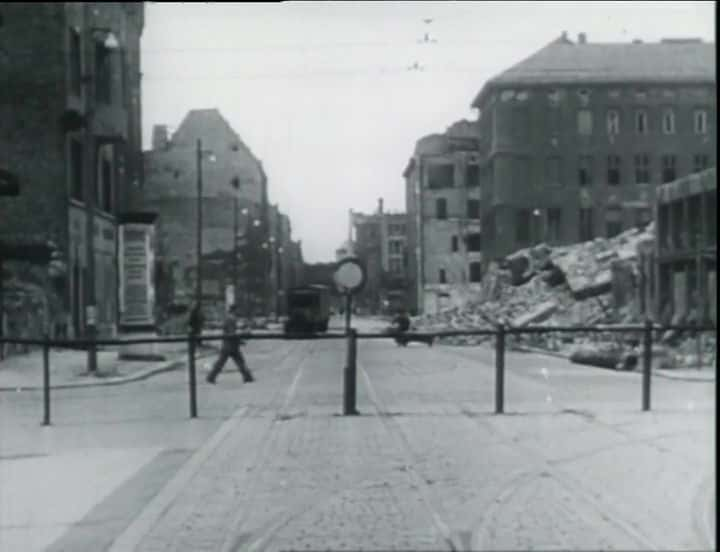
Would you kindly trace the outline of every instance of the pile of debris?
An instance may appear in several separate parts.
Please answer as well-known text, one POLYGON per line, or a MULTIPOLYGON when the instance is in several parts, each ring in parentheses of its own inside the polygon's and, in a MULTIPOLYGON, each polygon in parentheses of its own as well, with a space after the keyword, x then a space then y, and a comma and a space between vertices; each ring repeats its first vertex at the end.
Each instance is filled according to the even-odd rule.
MULTIPOLYGON (((645 227, 631 229, 613 238, 600 238, 582 243, 559 247, 542 244, 515 252, 498 265, 490 268, 474 298, 462 307, 414 318, 413 325, 418 331, 493 330, 500 322, 509 327, 521 327, 531 325, 564 326, 591 326, 607 324, 634 324, 642 322, 639 294, 640 267, 638 250, 654 240, 654 222, 645 227)), ((534 347, 568 354, 580 346, 585 352, 589 348, 618 351, 637 350, 643 335, 592 332, 548 333, 508 335, 507 347, 534 347)), ((456 345, 476 345, 494 339, 491 335, 441 337, 440 343, 456 345)), ((626 368, 634 366, 636 361, 619 353, 618 359, 626 368)), ((704 349, 711 349, 714 345, 714 337, 705 339, 704 349)))

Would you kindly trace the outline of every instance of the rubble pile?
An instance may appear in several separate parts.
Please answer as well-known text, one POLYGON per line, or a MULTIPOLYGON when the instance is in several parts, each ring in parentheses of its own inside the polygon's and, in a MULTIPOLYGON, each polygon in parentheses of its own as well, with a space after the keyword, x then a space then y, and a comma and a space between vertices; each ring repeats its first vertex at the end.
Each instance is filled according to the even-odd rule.
MULTIPOLYGON (((414 327, 419 331, 433 331, 479 329, 493 329, 500 321, 510 328, 531 325, 569 326, 640 322, 639 310, 636 299, 639 270, 637 261, 639 244, 653 240, 655 227, 652 223, 643 229, 633 228, 611 239, 599 238, 592 241, 561 247, 552 247, 542 244, 515 252, 498 265, 490 268, 476 297, 463 307, 414 318, 414 327)), ((641 336, 600 335, 591 333, 560 334, 547 333, 508 336, 508 345, 534 346, 556 351, 566 349, 569 345, 603 341, 637 341, 641 336)), ((488 341, 493 336, 461 336, 441 338, 440 342, 457 345, 473 345, 488 341)))

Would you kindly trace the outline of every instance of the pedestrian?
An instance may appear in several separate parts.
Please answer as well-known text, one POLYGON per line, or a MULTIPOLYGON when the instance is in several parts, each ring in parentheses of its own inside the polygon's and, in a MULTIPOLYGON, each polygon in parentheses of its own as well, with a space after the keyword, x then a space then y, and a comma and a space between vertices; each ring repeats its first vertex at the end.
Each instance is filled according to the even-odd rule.
POLYGON ((229 309, 223 324, 223 334, 222 345, 220 355, 207 376, 206 381, 209 383, 214 384, 218 375, 222 370, 229 357, 232 358, 246 383, 253 382, 254 378, 247 366, 244 356, 240 350, 240 340, 236 337, 237 323, 237 309, 235 305, 231 305, 229 309))

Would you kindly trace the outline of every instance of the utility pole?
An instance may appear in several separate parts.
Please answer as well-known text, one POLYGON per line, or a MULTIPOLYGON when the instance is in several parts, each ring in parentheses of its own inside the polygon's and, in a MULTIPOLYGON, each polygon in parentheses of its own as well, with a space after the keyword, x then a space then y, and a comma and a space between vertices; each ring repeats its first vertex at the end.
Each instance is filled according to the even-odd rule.
POLYGON ((200 138, 197 141, 196 161, 197 169, 197 257, 197 262, 196 273, 197 277, 196 284, 196 299, 198 308, 202 313, 202 226, 203 222, 202 211, 202 193, 203 189, 202 174, 202 142, 200 138))
MULTIPOLYGON (((93 342, 97 339, 97 321, 95 269, 94 226, 94 217, 97 173, 95 156, 96 152, 94 136, 95 94, 95 72, 92 68, 95 60, 94 51, 95 43, 91 21, 91 3, 85 2, 83 6, 85 39, 84 44, 85 48, 84 107, 85 124, 84 129, 84 155, 83 180, 85 196, 86 226, 85 238, 86 252, 86 265, 87 271, 84 286, 86 295, 85 306, 85 338, 93 342)), ((97 373, 97 356, 95 347, 93 343, 88 347, 87 368, 89 373, 97 373)))

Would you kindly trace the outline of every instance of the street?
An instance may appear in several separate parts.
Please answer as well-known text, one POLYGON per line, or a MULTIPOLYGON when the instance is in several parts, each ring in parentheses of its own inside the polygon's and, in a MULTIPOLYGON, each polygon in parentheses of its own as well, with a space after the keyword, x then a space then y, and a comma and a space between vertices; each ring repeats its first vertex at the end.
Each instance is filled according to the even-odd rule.
POLYGON ((345 341, 287 341, 257 341, 247 346, 247 357, 258 381, 247 386, 230 363, 214 387, 203 382, 209 360, 199 363, 198 420, 188 419, 187 371, 176 371, 122 386, 63 390, 53 393, 53 427, 39 427, 40 393, 0 393, 0 464, 3 482, 1 550, 135 550, 442 549, 710 549, 714 532, 714 384, 653 379, 653 412, 640 412, 640 375, 574 365, 556 358, 509 352, 506 379, 506 416, 494 415, 494 370, 492 350, 418 345, 401 348, 386 340, 360 340, 358 356, 358 417, 341 417, 345 341))

